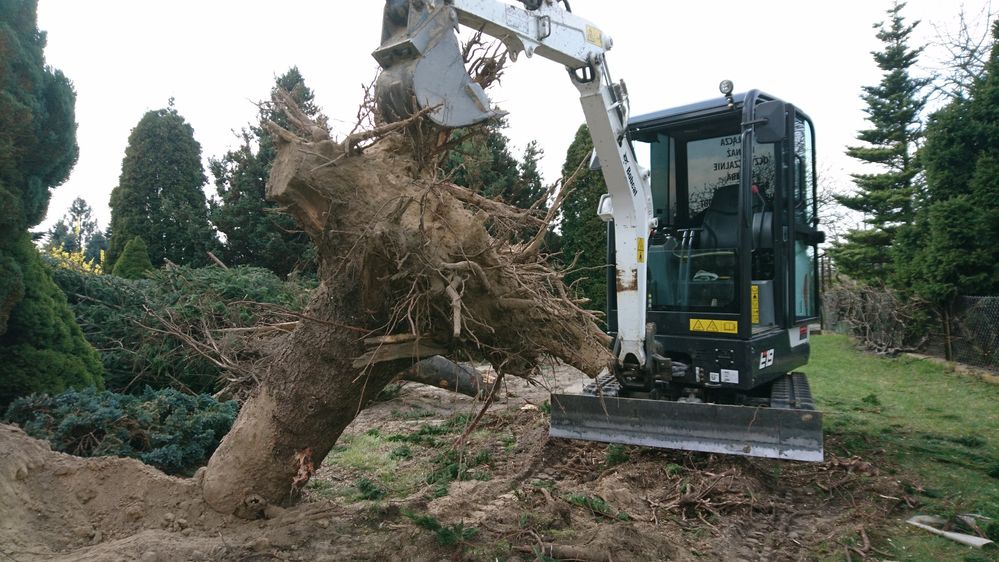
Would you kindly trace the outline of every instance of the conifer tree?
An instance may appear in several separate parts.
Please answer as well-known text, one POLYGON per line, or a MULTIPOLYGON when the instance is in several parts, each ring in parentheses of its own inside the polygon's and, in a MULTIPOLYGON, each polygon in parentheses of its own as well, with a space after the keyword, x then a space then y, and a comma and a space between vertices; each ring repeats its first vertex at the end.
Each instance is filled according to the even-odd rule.
POLYGON ((206 181, 201 162, 201 146, 194 138, 194 130, 176 110, 171 99, 168 108, 147 112, 130 134, 118 186, 111 192, 111 235, 108 259, 111 264, 119 257, 128 241, 140 235, 147 241, 151 262, 158 265, 167 259, 179 264, 196 266, 208 263, 207 252, 215 247, 215 237, 208 220, 208 211, 203 186, 206 181))
POLYGON ((889 281, 892 269, 891 249, 899 226, 908 223, 913 218, 913 202, 920 166, 915 155, 917 141, 921 137, 920 116, 926 101, 923 91, 930 80, 913 77, 911 71, 923 49, 909 47, 911 35, 919 21, 907 25, 901 13, 906 4, 897 1, 888 12, 889 20, 875 25, 877 37, 883 44, 883 50, 871 54, 883 74, 879 85, 863 87, 867 117, 872 127, 859 132, 857 139, 863 144, 848 148, 848 155, 874 168, 877 172, 853 175, 856 191, 852 195, 835 197, 841 204, 864 215, 865 228, 851 231, 830 250, 839 269, 850 276, 865 280, 889 281))
POLYGON ((444 168, 454 183, 478 190, 483 196, 499 199, 516 207, 529 208, 540 198, 546 195, 538 167, 543 151, 534 140, 529 143, 520 162, 510 153, 510 141, 502 131, 506 126, 504 120, 488 124, 485 128, 470 131, 460 130, 453 132, 456 146, 449 152, 444 168))
POLYGON ((59 70, 46 68, 43 53, 46 40, 45 33, 37 29, 37 0, 27 0, 20 2, 0 2, 0 134, 0 334, 13 307, 24 295, 21 266, 15 261, 14 251, 22 233, 43 219, 48 203, 51 188, 65 181, 78 156, 75 116, 75 94, 69 81, 59 70))
POLYGON ((921 154, 926 167, 926 190, 921 208, 912 226, 901 230, 896 252, 896 266, 900 284, 935 306, 946 317, 956 297, 960 295, 999 295, 999 21, 993 25, 993 45, 982 79, 970 86, 968 98, 959 97, 930 117, 926 130, 926 142, 921 154))
MULTIPOLYGON (((566 263, 575 260, 575 272, 569 275, 569 280, 574 283, 581 294, 590 300, 587 308, 605 312, 607 304, 607 283, 606 278, 607 258, 607 225, 596 214, 599 199, 607 190, 603 177, 599 171, 591 171, 584 168, 577 177, 571 194, 564 202, 561 216, 562 250, 566 263)), ((562 170, 563 179, 570 177, 584 159, 588 159, 594 148, 587 126, 583 125, 577 130, 574 140, 570 146, 562 170)))
POLYGON ((37 0, 0 1, 0 365, 4 366, 0 380, 0 410, 16 396, 32 392, 56 392, 71 386, 98 386, 102 384, 101 367, 95 350, 87 344, 62 294, 44 267, 27 230, 41 221, 47 209, 51 189, 65 181, 77 159, 75 96, 71 83, 60 71, 46 66, 43 52, 47 36, 37 28, 37 0))
POLYGON ((128 242, 118 260, 115 262, 112 273, 116 276, 128 279, 138 279, 143 278, 146 272, 154 269, 148 254, 147 245, 141 237, 137 236, 128 242))
POLYGON ((515 204, 514 199, 520 183, 517 162, 509 151, 509 140, 501 130, 506 126, 504 121, 490 124, 483 129, 457 130, 453 134, 457 144, 449 153, 443 166, 454 183, 478 190, 483 196, 500 199, 511 204, 515 204))
MULTIPOLYGON (((517 193, 514 203, 517 207, 528 208, 535 204, 538 200, 546 195, 546 190, 539 171, 539 163, 545 152, 538 145, 537 141, 533 140, 527 146, 519 166, 519 180, 520 188, 517 193)), ((543 209, 548 208, 545 201, 538 206, 543 209)))
POLYGON ((80 252, 86 249, 90 241, 98 232, 97 224, 92 215, 92 209, 84 199, 77 197, 72 203, 66 215, 50 228, 46 242, 46 246, 68 252, 80 252))
MULTIPOLYGON (((216 197, 210 203, 210 217, 213 224, 225 237, 221 250, 223 261, 233 265, 249 265, 267 268, 280 275, 286 275, 297 268, 307 268, 312 259, 312 244, 296 225, 292 218, 277 211, 276 206, 265 198, 266 184, 275 155, 274 139, 265 126, 266 121, 284 119, 284 115, 274 112, 268 104, 262 104, 258 123, 243 132, 240 147, 225 154, 222 158, 210 160, 209 168, 214 178, 216 197)), ((305 84, 304 79, 296 66, 277 79, 276 87, 286 90, 306 114, 315 119, 323 119, 314 102, 314 94, 305 84)))

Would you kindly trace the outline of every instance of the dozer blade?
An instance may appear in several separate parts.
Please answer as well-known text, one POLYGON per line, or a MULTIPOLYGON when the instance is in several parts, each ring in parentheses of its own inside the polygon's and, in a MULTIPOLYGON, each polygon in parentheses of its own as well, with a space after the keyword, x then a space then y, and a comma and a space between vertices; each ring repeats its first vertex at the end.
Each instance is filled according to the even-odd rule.
POLYGON ((383 22, 382 45, 372 54, 383 69, 376 82, 375 94, 380 116, 385 123, 404 119, 425 108, 434 108, 428 115, 431 120, 442 126, 454 128, 472 125, 497 116, 481 86, 471 80, 465 68, 462 53, 456 36, 457 18, 452 8, 440 1, 433 7, 425 0, 387 0, 383 22))
MULTIPOLYGON (((551 436, 555 437, 704 452, 804 461, 822 462, 823 457, 822 414, 810 409, 741 406, 682 402, 600 395, 577 388, 551 397, 551 436)), ((800 384, 807 385, 802 376, 800 384)))

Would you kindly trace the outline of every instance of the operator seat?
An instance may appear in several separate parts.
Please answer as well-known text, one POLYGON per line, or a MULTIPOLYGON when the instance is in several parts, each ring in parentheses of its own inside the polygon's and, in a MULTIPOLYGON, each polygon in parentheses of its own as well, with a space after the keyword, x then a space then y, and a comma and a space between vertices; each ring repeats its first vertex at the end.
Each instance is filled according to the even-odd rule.
POLYGON ((702 220, 702 230, 698 246, 702 249, 737 248, 739 223, 738 218, 738 207, 739 185, 735 184, 720 186, 714 192, 710 205, 704 212, 702 220))
MULTIPOLYGON (((698 245, 699 249, 737 248, 738 238, 738 199, 739 185, 733 184, 720 187, 714 193, 710 205, 704 212, 702 219, 702 230, 698 245)), ((754 193, 752 224, 752 240, 751 245, 753 249, 773 249, 773 212, 766 209, 766 205, 755 190, 754 193)))

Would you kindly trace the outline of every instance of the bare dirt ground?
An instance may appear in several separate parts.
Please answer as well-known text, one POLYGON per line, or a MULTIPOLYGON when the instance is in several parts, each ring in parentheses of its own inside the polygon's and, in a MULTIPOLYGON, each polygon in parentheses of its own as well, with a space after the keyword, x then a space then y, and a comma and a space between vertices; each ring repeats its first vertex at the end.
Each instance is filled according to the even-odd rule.
MULTIPOLYGON (((198 478, 171 478, 134 460, 113 458, 84 459, 53 452, 15 427, 0 425, 0 561, 13 560, 371 560, 808 560, 854 554, 877 555, 878 527, 908 500, 898 483, 872 459, 828 457, 821 465, 695 454, 549 439, 547 435, 547 389, 511 379, 497 401, 460 448, 452 447, 482 405, 473 399, 413 383, 400 388, 397 395, 366 408, 343 436, 295 508, 269 510, 267 520, 247 521, 214 513, 201 500, 198 478)), ((566 385, 578 377, 564 367, 548 375, 545 387, 566 385)))

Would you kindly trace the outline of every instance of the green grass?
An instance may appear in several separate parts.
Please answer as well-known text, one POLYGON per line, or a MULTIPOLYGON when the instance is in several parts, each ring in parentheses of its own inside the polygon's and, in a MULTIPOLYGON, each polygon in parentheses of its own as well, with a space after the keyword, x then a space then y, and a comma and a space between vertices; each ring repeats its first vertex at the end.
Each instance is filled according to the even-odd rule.
POLYGON ((363 500, 374 501, 381 499, 385 497, 386 492, 374 482, 367 478, 362 478, 355 481, 355 486, 358 490, 358 497, 363 500))
POLYGON ((410 409, 405 411, 394 410, 390 411, 393 418, 404 420, 417 420, 432 417, 435 415, 432 411, 416 407, 411 407, 410 409))
POLYGON ((389 441, 415 444, 433 448, 441 447, 445 442, 439 437, 451 434, 458 433, 464 430, 468 423, 470 418, 467 414, 458 414, 449 418, 442 423, 438 424, 429 424, 422 425, 416 432, 401 434, 394 434, 387 437, 389 441))
POLYGON ((381 484, 377 492, 370 488, 359 485, 344 491, 344 495, 349 496, 356 491, 361 499, 378 499, 383 496, 404 497, 414 491, 421 483, 420 475, 414 471, 399 470, 400 461, 408 459, 401 447, 377 431, 370 431, 362 434, 344 435, 325 462, 329 464, 352 470, 365 475, 358 482, 377 482, 381 484), (381 493, 380 497, 372 497, 381 493))
POLYGON ((304 486, 318 497, 324 499, 332 499, 337 496, 337 492, 333 484, 329 480, 313 479, 304 486))
MULTIPOLYGON (((918 512, 944 515, 966 512, 977 513, 999 519, 999 412, 999 386, 955 373, 946 367, 927 361, 905 357, 885 358, 857 351, 847 336, 823 335, 813 337, 811 360, 806 370, 818 408, 823 411, 828 451, 842 456, 871 454, 882 448, 898 473, 893 475, 915 492, 923 504, 918 512)), ((986 560, 999 560, 996 551, 971 553, 966 548, 900 523, 891 530, 895 555, 904 560, 960 560, 972 554, 984 555, 986 560)))
POLYGON ((491 480, 491 473, 481 466, 490 464, 492 454, 486 449, 481 450, 473 456, 469 450, 450 449, 434 457, 432 463, 434 467, 426 479, 427 483, 435 486, 433 496, 439 497, 446 495, 451 481, 482 480, 491 480))

